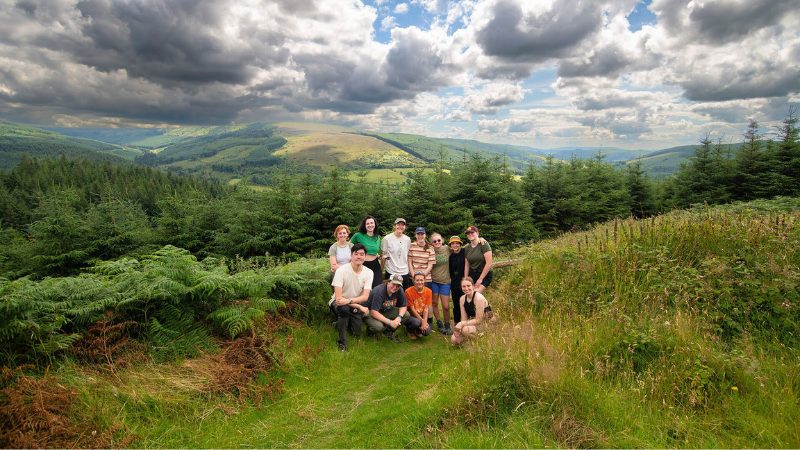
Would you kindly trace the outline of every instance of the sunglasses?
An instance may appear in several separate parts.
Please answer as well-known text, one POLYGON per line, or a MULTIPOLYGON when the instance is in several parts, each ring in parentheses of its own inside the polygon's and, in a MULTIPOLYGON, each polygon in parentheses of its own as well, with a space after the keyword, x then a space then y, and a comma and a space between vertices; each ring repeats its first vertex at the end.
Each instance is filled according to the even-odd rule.
POLYGON ((436 240, 432 240, 432 243, 439 243, 443 242, 443 241, 439 239, 434 239, 436 240))

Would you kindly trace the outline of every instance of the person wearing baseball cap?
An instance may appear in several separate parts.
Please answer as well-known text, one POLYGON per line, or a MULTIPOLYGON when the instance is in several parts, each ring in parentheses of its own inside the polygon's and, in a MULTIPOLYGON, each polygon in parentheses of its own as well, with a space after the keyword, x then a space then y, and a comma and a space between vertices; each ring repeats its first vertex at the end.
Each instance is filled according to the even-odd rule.
POLYGON ((406 326, 406 330, 419 329, 421 322, 410 315, 407 310, 407 300, 403 288, 403 276, 393 273, 386 282, 378 286, 370 292, 368 304, 370 310, 365 322, 372 333, 385 333, 387 338, 394 342, 399 342, 396 332, 401 324, 406 326))
POLYGON ((409 272, 408 259, 411 242, 410 238, 404 234, 406 226, 406 220, 403 218, 397 218, 394 222, 394 231, 383 238, 381 242, 381 253, 385 261, 384 265, 385 271, 384 278, 387 279, 394 275, 400 275, 403 280, 403 288, 410 287, 413 283, 409 272))

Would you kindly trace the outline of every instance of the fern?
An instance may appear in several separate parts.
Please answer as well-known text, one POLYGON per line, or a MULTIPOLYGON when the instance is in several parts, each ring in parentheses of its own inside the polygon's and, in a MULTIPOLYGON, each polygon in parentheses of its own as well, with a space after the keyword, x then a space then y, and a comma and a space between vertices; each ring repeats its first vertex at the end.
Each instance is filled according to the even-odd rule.
POLYGON ((256 322, 264 317, 267 311, 274 311, 285 304, 281 301, 267 298, 259 298, 233 305, 225 306, 220 308, 208 315, 207 319, 223 330, 230 338, 234 338, 248 331, 253 330, 256 322))

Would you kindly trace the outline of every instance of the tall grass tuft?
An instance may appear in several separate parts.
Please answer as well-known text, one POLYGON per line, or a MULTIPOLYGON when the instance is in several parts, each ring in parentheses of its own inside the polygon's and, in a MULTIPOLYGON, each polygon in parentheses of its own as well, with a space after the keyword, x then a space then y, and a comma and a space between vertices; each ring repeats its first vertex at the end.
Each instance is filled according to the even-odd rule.
MULTIPOLYGON (((583 233, 573 233, 523 249, 516 256, 522 262, 507 272, 490 299, 507 321, 487 334, 471 349, 487 361, 474 371, 475 392, 487 393, 502 414, 503 429, 539 429, 537 436, 521 432, 516 439, 502 441, 507 446, 538 444, 574 447, 740 447, 744 446, 797 447, 800 441, 800 351, 800 199, 780 199, 712 208, 702 207, 645 220, 615 220, 583 233), (503 398, 513 399, 514 407, 503 403, 503 398)), ((458 426, 467 431, 499 422, 489 415, 458 426)))

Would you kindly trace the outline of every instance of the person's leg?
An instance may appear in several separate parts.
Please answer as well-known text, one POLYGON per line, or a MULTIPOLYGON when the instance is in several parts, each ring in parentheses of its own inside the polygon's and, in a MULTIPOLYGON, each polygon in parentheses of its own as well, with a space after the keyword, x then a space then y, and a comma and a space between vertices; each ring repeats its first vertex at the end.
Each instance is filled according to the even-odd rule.
POLYGON ((351 314, 349 324, 349 330, 352 336, 356 337, 360 337, 362 321, 364 315, 361 311, 355 312, 351 311, 351 314))
POLYGON ((337 319, 336 326, 338 333, 338 339, 337 343, 341 349, 343 346, 346 350, 347 340, 347 329, 349 322, 351 314, 350 308, 345 305, 336 307, 337 319))
POLYGON ((379 334, 383 332, 386 328, 384 324, 368 315, 365 320, 367 326, 371 332, 375 334, 379 334))
POLYGON ((413 278, 411 274, 407 274, 403 275, 403 289, 405 290, 412 286, 413 286, 413 278))
POLYGON ((383 280, 381 268, 379 258, 372 261, 365 261, 363 265, 373 271, 373 280, 372 285, 373 289, 378 285, 382 283, 383 280))
POLYGON ((447 333, 451 333, 450 318, 450 284, 442 284, 439 291, 439 302, 442 306, 442 313, 444 321, 444 326, 447 333))
POLYGON ((459 302, 460 298, 463 294, 460 288, 460 285, 458 285, 451 283, 450 290, 452 301, 452 306, 453 324, 455 325, 461 321, 461 311, 459 302))
POLYGON ((429 313, 428 317, 432 317, 439 322, 440 318, 438 305, 438 301, 439 283, 431 283, 429 287, 431 288, 432 294, 432 304, 429 309, 429 313))
POLYGON ((422 321, 416 317, 412 316, 408 313, 406 313, 401 320, 401 324, 405 326, 407 334, 411 335, 413 334, 415 335, 422 334, 421 329, 422 321))

